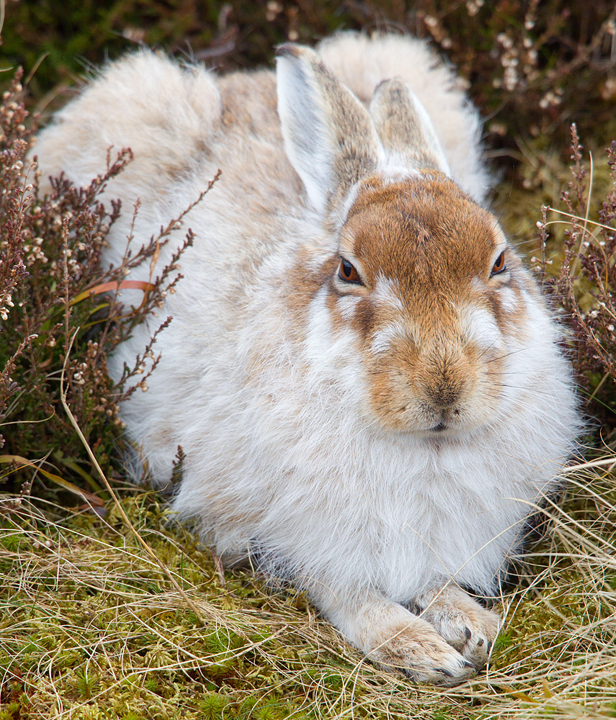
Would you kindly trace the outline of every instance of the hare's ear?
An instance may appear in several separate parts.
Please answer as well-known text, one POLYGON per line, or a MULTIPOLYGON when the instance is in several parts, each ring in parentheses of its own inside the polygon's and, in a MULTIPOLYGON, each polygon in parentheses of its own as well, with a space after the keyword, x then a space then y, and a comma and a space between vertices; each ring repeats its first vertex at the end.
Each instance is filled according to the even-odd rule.
POLYGON ((406 83, 399 78, 394 78, 380 83, 375 92, 370 105, 370 113, 388 160, 398 162, 416 169, 435 169, 450 175, 448 164, 429 116, 425 109, 406 83))
POLYGON ((376 132, 368 112, 356 97, 327 69, 314 51, 302 46, 286 44, 277 50, 277 79, 278 107, 286 155, 303 182, 311 203, 323 214, 327 211, 332 203, 343 200, 350 188, 359 180, 374 171, 377 165, 380 146, 376 132))

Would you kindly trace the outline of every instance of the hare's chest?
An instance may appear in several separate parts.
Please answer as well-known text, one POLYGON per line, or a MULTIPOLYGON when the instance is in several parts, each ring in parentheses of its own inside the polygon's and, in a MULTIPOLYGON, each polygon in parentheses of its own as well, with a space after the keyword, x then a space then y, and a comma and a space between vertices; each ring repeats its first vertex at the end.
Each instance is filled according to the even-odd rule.
POLYGON ((379 538, 378 545, 365 551, 375 569, 380 568, 379 584, 389 596, 403 601, 436 581, 452 578, 458 583, 486 593, 492 591, 508 556, 514 549, 528 511, 527 500, 516 486, 479 457, 472 462, 458 462, 456 467, 426 456, 423 463, 419 462, 421 453, 414 453, 415 470, 398 475, 398 483, 385 488, 378 503, 374 503, 366 515, 366 524, 379 526, 364 535, 379 538))

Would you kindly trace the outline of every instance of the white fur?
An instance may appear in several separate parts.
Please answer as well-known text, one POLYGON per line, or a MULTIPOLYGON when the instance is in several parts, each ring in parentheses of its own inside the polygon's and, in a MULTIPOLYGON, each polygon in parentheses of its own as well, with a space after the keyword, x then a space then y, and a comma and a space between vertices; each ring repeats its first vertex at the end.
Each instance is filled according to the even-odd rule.
POLYGON ((320 213, 325 213, 328 196, 335 188, 335 178, 333 173, 330 147, 334 141, 330 136, 329 127, 313 112, 310 92, 318 92, 310 78, 304 76, 297 64, 283 57, 278 59, 278 87, 284 91, 279 93, 278 109, 279 115, 288 129, 285 139, 285 153, 300 176, 311 202, 320 213), (298 138, 302 138, 303 142, 297 142, 298 138))
POLYGON ((399 282, 388 278, 381 274, 377 277, 374 291, 374 295, 378 302, 390 307, 394 310, 402 311, 404 308, 401 297, 399 282))
MULTIPOLYGON (((493 349, 498 350, 502 349, 501 341, 502 335, 500 330, 494 318, 486 309, 479 307, 468 307, 463 313, 461 325, 461 331, 464 337, 470 341, 476 343, 478 347, 484 350, 493 349)), ((508 288, 504 288, 507 299, 509 299, 508 288)), ((504 294, 502 290, 500 294, 504 294)))
POLYGON ((452 175, 444 152, 442 148, 433 124, 424 106, 409 87, 409 94, 416 114, 419 116, 423 133, 426 138, 428 145, 435 154, 438 162, 437 169, 448 175, 452 175))
POLYGON ((404 340, 408 335, 407 327, 399 321, 395 321, 378 330, 374 335, 372 339, 371 349, 373 353, 378 354, 386 352, 391 348, 394 341, 404 340))
MULTIPOLYGON (((527 320, 504 335, 487 311, 472 307, 460 324, 469 341, 504 355, 503 385, 492 408, 477 399, 473 412, 490 420, 436 441, 419 434, 389 431, 375 422, 367 402, 370 381, 357 350, 359 337, 349 324, 340 329, 331 318, 325 287, 315 293, 304 315, 293 308, 298 251, 308 249, 306 267, 316 266, 338 247, 321 221, 332 180, 329 120, 316 100, 303 92, 296 65, 285 59, 280 66, 279 106, 288 132, 285 147, 275 110, 273 80, 268 72, 217 79, 200 68, 182 69, 164 57, 143 50, 111 66, 41 134, 36 149, 44 174, 63 171, 81 185, 103 170, 107 147, 131 146, 136 159, 109 187, 106 198, 120 196, 125 203, 121 220, 112 230, 104 262, 117 264, 121 260, 134 200, 143 202, 134 231, 139 244, 195 198, 220 166, 223 177, 187 219, 197 238, 182 260, 183 280, 158 317, 143 325, 117 350, 108 367, 115 378, 143 347, 162 316, 175 318, 157 342, 163 356, 146 393, 139 392, 121 409, 129 436, 140 444, 156 485, 167 484, 178 443, 186 454, 183 482, 173 505, 182 520, 193 520, 224 557, 258 553, 263 565, 307 588, 317 603, 351 640, 384 665, 401 664, 417 679, 455 683, 470 674, 465 658, 480 666, 498 625, 494 615, 474 604, 460 613, 474 640, 460 644, 402 607, 436 588, 458 584, 493 594, 533 504, 554 487, 555 478, 571 450, 578 423, 568 366, 557 348, 558 331, 530 279, 522 297, 527 320), (302 132, 315 144, 314 154, 302 151, 302 132), (297 108, 309 114, 299 123, 297 108)), ((377 83, 396 74, 408 82, 431 118, 453 177, 478 201, 484 200, 488 176, 480 161, 478 116, 423 42, 403 37, 344 35, 321 45, 319 52, 332 71, 367 105, 377 83)), ((401 302, 397 287, 381 280, 376 299, 392 313, 413 313, 401 302)), ((373 340, 373 351, 381 352, 409 326, 402 318, 373 340)), ((349 323, 359 299, 349 296, 337 301, 343 320, 349 323)), ((161 252, 159 267, 168 262, 183 233, 161 252)), ((147 280, 149 268, 141 268, 131 277, 147 280)), ((505 304, 520 308, 509 293, 505 304)))

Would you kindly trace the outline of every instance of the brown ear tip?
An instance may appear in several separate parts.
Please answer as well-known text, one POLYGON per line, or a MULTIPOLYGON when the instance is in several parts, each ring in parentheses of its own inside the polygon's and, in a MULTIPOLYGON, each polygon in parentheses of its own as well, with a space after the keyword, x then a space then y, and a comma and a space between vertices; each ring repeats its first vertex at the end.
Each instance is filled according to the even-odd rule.
POLYGON ((288 57, 299 58, 301 53, 301 48, 299 45, 292 43, 284 43, 276 48, 276 57, 288 57))

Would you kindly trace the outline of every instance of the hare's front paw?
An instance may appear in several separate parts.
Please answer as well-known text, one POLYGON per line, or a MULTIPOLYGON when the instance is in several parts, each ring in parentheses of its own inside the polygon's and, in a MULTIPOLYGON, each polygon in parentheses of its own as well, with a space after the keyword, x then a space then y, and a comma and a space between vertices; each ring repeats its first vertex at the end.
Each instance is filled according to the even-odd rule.
POLYGON ((365 595, 363 603, 351 600, 345 602, 338 596, 320 591, 313 596, 332 622, 344 633, 347 638, 365 652, 369 659, 386 669, 402 671, 410 678, 419 682, 427 682, 442 685, 456 685, 473 676, 476 671, 474 665, 439 635, 434 626, 413 614, 401 605, 374 593, 365 595))
POLYGON ((421 611, 420 617, 430 623, 444 640, 463 655, 477 669, 482 668, 487 662, 491 648, 500 628, 500 617, 495 613, 484 608, 461 589, 455 586, 448 586, 423 595, 414 601, 421 611))
POLYGON ((409 614, 409 618, 404 619, 404 625, 399 629, 391 625, 375 628, 374 642, 379 643, 368 653, 368 657, 384 668, 400 670, 413 680, 441 685, 457 685, 475 674, 475 667, 437 633, 432 625, 409 614))

